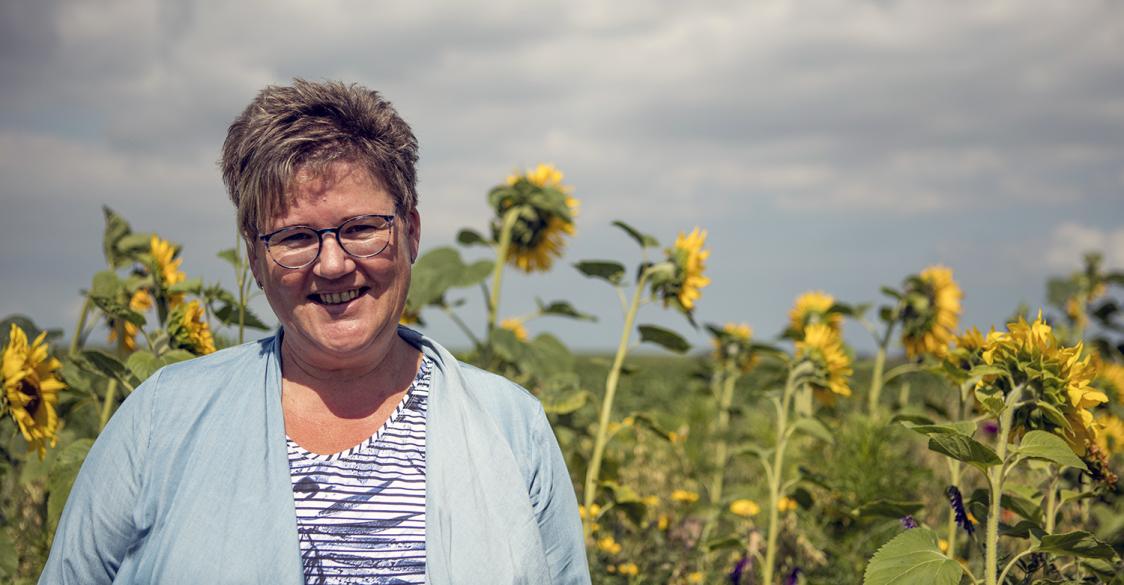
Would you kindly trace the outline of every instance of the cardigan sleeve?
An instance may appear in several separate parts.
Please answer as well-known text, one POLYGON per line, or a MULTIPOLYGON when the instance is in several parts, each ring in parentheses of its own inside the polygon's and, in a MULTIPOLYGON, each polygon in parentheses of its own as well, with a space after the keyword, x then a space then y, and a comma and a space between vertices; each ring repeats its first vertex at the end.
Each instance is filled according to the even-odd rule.
POLYGON ((533 472, 530 493, 553 585, 582 585, 590 583, 590 578, 576 496, 561 450, 542 408, 538 406, 535 417, 533 434, 538 463, 533 472))
POLYGON ((81 467, 66 503, 55 534, 48 560, 39 580, 39 585, 99 585, 112 583, 128 551, 137 544, 141 534, 138 524, 139 499, 147 456, 153 394, 158 383, 159 372, 133 392, 123 403, 94 443, 81 467))

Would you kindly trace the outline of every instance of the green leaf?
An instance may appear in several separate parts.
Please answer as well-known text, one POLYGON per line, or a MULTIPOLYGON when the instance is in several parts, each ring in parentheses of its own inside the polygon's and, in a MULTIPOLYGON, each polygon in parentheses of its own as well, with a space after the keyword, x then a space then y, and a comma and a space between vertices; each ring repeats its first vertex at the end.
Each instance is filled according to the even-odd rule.
POLYGON ((241 262, 236 248, 228 248, 217 253, 217 257, 227 262, 236 268, 240 266, 241 262))
POLYGON ((733 536, 715 539, 706 542, 704 546, 707 550, 713 552, 713 551, 729 549, 735 550, 744 548, 745 544, 743 540, 733 536))
POLYGON ((952 433, 948 434, 937 434, 931 435, 928 445, 929 449, 953 458, 976 466, 983 470, 991 466, 1001 464, 1001 460, 993 450, 969 437, 958 434, 952 433))
POLYGON ((1076 531, 1068 533, 1045 535, 1037 547, 1039 551, 1062 556, 1073 556, 1081 558, 1091 558, 1109 560, 1114 559, 1116 555, 1112 547, 1094 537, 1091 533, 1084 531, 1076 531))
POLYGON ((50 533, 53 533, 60 517, 72 486, 82 464, 93 443, 92 439, 80 439, 71 443, 60 450, 48 474, 48 481, 47 485, 48 493, 47 519, 50 533))
POLYGON ((934 420, 926 416, 920 414, 904 413, 894 414, 889 421, 891 423, 903 423, 903 421, 912 423, 916 425, 930 425, 935 424, 934 420))
POLYGON ((107 270, 97 272, 94 276, 89 294, 93 297, 99 298, 116 299, 123 293, 124 289, 123 284, 115 272, 107 270))
POLYGON ((815 418, 811 417, 803 417, 794 422, 793 428, 798 431, 804 432, 829 444, 834 444, 834 437, 832 433, 822 422, 815 418))
POLYGON ((129 261, 118 253, 118 242, 130 233, 131 229, 127 221, 107 206, 103 206, 103 212, 105 219, 105 226, 103 238, 103 251, 106 261, 110 266, 117 267, 124 265, 129 261))
POLYGON ((1065 466, 1073 467, 1085 471, 1089 471, 1081 459, 1076 456, 1064 440, 1051 432, 1039 430, 1034 430, 1026 433, 1016 450, 1019 455, 1023 457, 1043 459, 1065 466))
POLYGON ((940 552, 937 536, 929 528, 919 527, 906 530, 884 545, 875 553, 865 571, 863 585, 912 585, 916 584, 937 585, 957 585, 961 579, 962 571, 958 563, 940 552))
POLYGON ((554 301, 549 304, 545 305, 536 300, 542 314, 568 317, 580 320, 597 321, 596 317, 592 315, 578 311, 568 301, 554 301))
POLYGON ((81 360, 80 364, 86 369, 93 372, 99 373, 109 378, 113 378, 131 387, 135 386, 134 381, 130 375, 131 371, 115 357, 109 354, 99 350, 83 350, 77 357, 81 360))
MULTIPOLYGON (((239 311, 236 303, 232 304, 225 304, 214 311, 214 315, 224 325, 237 327, 239 323, 239 311)), ((261 330, 268 330, 271 328, 252 312, 249 307, 245 307, 242 317, 245 327, 261 330)))
POLYGON ((990 386, 978 387, 974 390, 975 397, 988 412, 994 416, 999 416, 1005 407, 1005 401, 1002 392, 997 388, 990 386))
POLYGON ((196 295, 201 295, 203 287, 203 283, 201 278, 195 277, 196 278, 186 279, 167 288, 170 293, 190 293, 196 295))
POLYGON ((485 246, 490 246, 491 242, 478 232, 468 228, 458 231, 456 238, 459 244, 466 246, 480 245, 485 246))
POLYGON ((658 247, 659 243, 657 239, 650 235, 642 233, 624 222, 619 220, 612 222, 612 225, 617 227, 623 230, 643 248, 658 247))
POLYGON ((966 436, 973 434, 976 429, 976 424, 971 421, 960 421, 942 424, 916 424, 907 420, 900 420, 901 425, 918 433, 927 435, 940 434, 958 434, 966 436))
POLYGON ((126 361, 125 365, 132 374, 140 381, 144 381, 164 365, 160 358, 151 352, 142 350, 139 350, 132 353, 126 361))
POLYGON ((654 343, 674 352, 681 353, 687 352, 691 346, 682 336, 670 330, 653 325, 640 325, 638 329, 640 333, 641 342, 649 342, 654 343))
POLYGON ((574 264, 575 268, 587 277, 599 278, 608 282, 614 285, 620 284, 625 273, 625 268, 622 264, 612 261, 582 261, 574 264))
POLYGON ((924 503, 920 501, 878 499, 867 503, 854 510, 853 515, 859 518, 901 518, 907 515, 911 515, 916 513, 923 508, 924 503))
POLYGON ((478 260, 470 265, 465 265, 453 281, 451 286, 461 288, 473 286, 485 280, 492 272, 494 268, 494 260, 478 260))
POLYGON ((562 415, 570 414, 579 410, 588 403, 592 397, 591 393, 585 390, 577 389, 572 389, 565 393, 543 393, 538 396, 544 410, 547 414, 562 415))

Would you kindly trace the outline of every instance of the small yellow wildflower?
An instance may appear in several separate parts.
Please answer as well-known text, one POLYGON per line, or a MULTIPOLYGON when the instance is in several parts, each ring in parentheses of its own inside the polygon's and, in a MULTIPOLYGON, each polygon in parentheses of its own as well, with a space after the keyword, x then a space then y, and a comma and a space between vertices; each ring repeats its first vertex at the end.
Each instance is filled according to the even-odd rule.
POLYGON ((44 332, 39 334, 30 345, 23 329, 13 323, 10 328, 8 344, 4 348, 2 358, 2 370, 4 395, 9 411, 30 448, 36 451, 41 459, 45 456, 47 445, 54 447, 57 443, 57 435, 59 424, 56 408, 59 400, 58 392, 66 386, 54 373, 62 367, 59 360, 49 355, 44 332))
POLYGON ((757 503, 749 499, 737 499, 730 503, 729 509, 733 514, 744 517, 751 517, 759 513, 760 509, 757 503))
POLYGON ((598 549, 608 554, 613 555, 619 554, 623 547, 618 543, 615 540, 612 536, 605 536, 597 541, 598 549))
POLYGON ((650 495, 643 497, 642 502, 648 507, 657 507, 660 503, 658 496, 654 495, 650 495))
MULTIPOLYGON (((602 509, 598 504, 591 504, 590 509, 591 514, 588 516, 595 519, 600 516, 602 509)), ((587 513, 586 509, 584 505, 579 505, 579 515, 582 520, 587 519, 587 513)))
POLYGON ((639 571, 638 566, 634 563, 629 562, 618 565, 617 569, 619 574, 629 576, 634 576, 638 575, 639 571))
POLYGON ((693 491, 681 489, 677 489, 672 492, 671 499, 676 502, 681 503, 689 504, 697 502, 699 499, 699 494, 693 491))
POLYGON ((798 503, 794 499, 784 496, 778 500, 777 504, 777 508, 779 512, 785 512, 789 511, 794 510, 798 507, 798 503))
POLYGON ((947 553, 949 548, 949 542, 943 538, 939 538, 938 543, 939 548, 942 553, 947 553))
POLYGON ((704 573, 696 571, 688 574, 686 579, 688 584, 694 585, 703 583, 704 579, 704 573))

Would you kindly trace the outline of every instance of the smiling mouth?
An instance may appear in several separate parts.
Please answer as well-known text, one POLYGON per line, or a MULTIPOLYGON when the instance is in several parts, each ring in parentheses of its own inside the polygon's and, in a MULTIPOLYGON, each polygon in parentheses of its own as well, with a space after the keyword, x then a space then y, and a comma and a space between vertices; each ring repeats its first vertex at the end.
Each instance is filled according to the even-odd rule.
POLYGON ((347 303, 356 298, 367 291, 367 287, 360 288, 337 292, 312 294, 307 297, 318 304, 331 305, 335 305, 347 303))

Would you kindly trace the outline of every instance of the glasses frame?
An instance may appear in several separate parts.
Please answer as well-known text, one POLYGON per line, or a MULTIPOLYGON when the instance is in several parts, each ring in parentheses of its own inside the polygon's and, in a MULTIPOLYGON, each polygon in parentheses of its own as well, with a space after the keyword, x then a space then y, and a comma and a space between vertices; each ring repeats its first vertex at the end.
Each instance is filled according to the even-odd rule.
POLYGON ((346 219, 336 227, 319 229, 303 224, 299 225, 287 226, 265 234, 260 234, 256 237, 262 241, 267 251, 267 254, 274 263, 283 268, 293 270, 303 269, 313 264, 318 260, 323 248, 323 239, 326 234, 333 234, 341 250, 353 258, 364 259, 376 256, 385 250, 389 245, 391 238, 387 237, 383 247, 373 253, 365 255, 354 254, 345 246, 340 238, 339 232, 347 224, 360 219, 376 217, 386 221, 385 229, 389 231, 393 229, 396 216, 387 214, 364 214, 346 219), (306 229, 316 233, 318 240, 317 252, 311 260, 298 266, 287 266, 278 261, 272 254, 269 239, 281 232, 296 229, 306 229))

